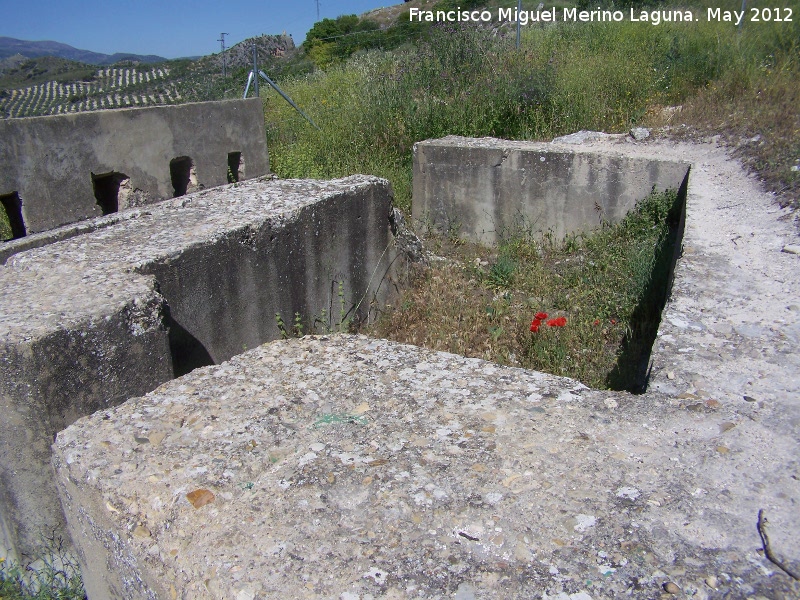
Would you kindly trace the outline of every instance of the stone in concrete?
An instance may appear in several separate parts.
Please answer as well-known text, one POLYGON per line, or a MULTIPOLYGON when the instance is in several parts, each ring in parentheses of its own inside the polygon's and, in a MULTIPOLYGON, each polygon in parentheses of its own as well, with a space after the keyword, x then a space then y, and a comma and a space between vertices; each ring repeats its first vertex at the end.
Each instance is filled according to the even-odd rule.
POLYGON ((304 330, 339 328, 341 319, 366 319, 374 298, 386 301, 395 253, 389 223, 392 195, 388 182, 376 178, 356 176, 327 182, 254 180, 162 202, 106 228, 12 256, 0 270, 0 547, 14 556, 35 551, 41 532, 58 531, 64 522, 49 464, 53 436, 77 418, 147 392, 163 382, 199 366, 217 363, 279 336, 276 313, 291 327, 296 313, 302 317, 304 330))
POLYGON ((466 238, 488 244, 495 244, 507 237, 520 234, 550 233, 557 238, 598 227, 603 222, 618 222, 654 188, 660 190, 685 187, 690 165, 679 160, 650 160, 632 157, 621 152, 594 153, 581 146, 509 141, 490 138, 474 139, 450 136, 437 140, 429 140, 415 144, 412 216, 417 220, 430 223, 466 238))
POLYGON ((80 113, 0 121, 0 196, 16 192, 22 204, 22 217, 28 234, 38 233, 66 224, 178 195, 176 185, 184 191, 228 184, 229 153, 237 153, 247 164, 239 174, 241 180, 267 174, 269 167, 264 131, 263 112, 260 100, 253 99, 80 113), (105 185, 116 194, 116 207, 102 207, 94 193, 105 185), (180 159, 188 159, 190 163, 183 164, 180 159))
POLYGON ((734 597, 791 597, 799 588, 760 554, 755 524, 759 506, 772 514, 772 544, 790 551, 799 532, 790 499, 799 496, 800 483, 778 470, 767 449, 796 444, 790 431, 773 430, 753 406, 701 406, 655 393, 643 396, 589 390, 575 381, 365 337, 337 335, 270 343, 217 367, 203 368, 119 407, 80 420, 58 435, 53 457, 72 535, 78 544, 89 598, 446 598, 655 598, 667 585, 696 598, 710 597, 704 581, 714 576, 719 594, 734 597))

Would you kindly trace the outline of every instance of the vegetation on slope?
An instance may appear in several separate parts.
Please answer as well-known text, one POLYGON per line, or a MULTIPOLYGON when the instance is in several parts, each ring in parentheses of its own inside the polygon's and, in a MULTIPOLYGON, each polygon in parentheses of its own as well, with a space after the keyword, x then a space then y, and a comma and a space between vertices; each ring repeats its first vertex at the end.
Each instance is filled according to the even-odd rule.
POLYGON ((65 83, 70 82, 91 80, 97 71, 97 67, 61 58, 47 56, 34 59, 23 59, 19 61, 2 61, 11 65, 4 68, 0 67, 0 74, 2 78, 0 86, 7 90, 53 81, 65 83))
MULTIPOLYGON (((122 65, 100 69, 90 68, 68 70, 60 82, 58 77, 48 77, 45 83, 33 84, 23 88, 0 90, 0 118, 35 116, 105 109, 177 103, 183 98, 171 77, 180 64, 172 61, 171 66, 173 72, 166 66, 140 66, 122 65), (82 73, 79 80, 72 79, 78 73, 82 73)), ((21 64, 20 69, 27 69, 31 61, 21 64)), ((43 59, 34 59, 36 65, 40 65, 43 59)), ((37 66, 31 73, 39 71, 37 66)))
POLYGON ((266 119, 273 170, 282 177, 334 177, 361 171, 391 179, 401 207, 409 208, 411 149, 415 141, 451 134, 543 140, 582 129, 624 132, 631 124, 660 124, 664 107, 683 105, 672 125, 686 124, 683 130, 710 133, 765 128, 754 164, 778 189, 796 190, 797 172, 790 169, 800 155, 798 111, 792 109, 800 73, 800 26, 797 19, 790 23, 749 23, 739 34, 731 23, 701 22, 653 25, 637 23, 588 23, 526 28, 521 49, 514 49, 513 36, 467 25, 435 26, 416 47, 393 52, 374 51, 357 53, 350 61, 281 82, 283 87, 322 129, 314 130, 275 94, 267 95, 266 119))

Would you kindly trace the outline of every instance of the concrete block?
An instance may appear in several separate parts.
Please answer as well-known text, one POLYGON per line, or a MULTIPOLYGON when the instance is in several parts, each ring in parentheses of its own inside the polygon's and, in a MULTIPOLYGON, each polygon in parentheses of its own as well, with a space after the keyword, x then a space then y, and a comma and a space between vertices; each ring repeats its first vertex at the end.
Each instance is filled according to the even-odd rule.
MULTIPOLYGON (((709 574, 725 576, 725 593, 791 594, 791 578, 774 576, 755 555, 753 507, 775 493, 790 493, 796 486, 789 477, 770 479, 773 489, 755 492, 741 476, 742 468, 763 469, 770 457, 749 452, 720 454, 709 439, 722 415, 691 412, 661 395, 640 396, 591 390, 572 380, 365 337, 334 335, 269 343, 215 367, 203 368, 120 406, 83 418, 58 435, 53 459, 70 529, 77 545, 90 600, 157 598, 461 598, 622 597, 657 598, 666 582, 695 590, 709 574), (681 431, 680 451, 674 447, 677 430, 681 431)), ((768 427, 749 420, 741 425, 754 435, 769 435, 768 427)), ((781 444, 793 441, 790 433, 781 433, 781 444)))
MULTIPOLYGON (((73 299, 91 306, 92 300, 107 295, 108 309, 71 315, 70 324, 42 323, 37 310, 60 312, 62 307, 51 297, 28 303, 18 296, 21 306, 31 309, 28 328, 3 328, 0 346, 0 487, 0 557, 9 554, 18 561, 25 555, 33 556, 50 534, 63 534, 63 519, 50 467, 50 445, 56 433, 79 417, 125 401, 134 389, 144 393, 172 377, 167 330, 163 324, 164 301, 145 280, 130 283, 119 277, 112 278, 108 286, 95 286, 72 273, 73 282, 56 276, 48 282, 73 299)), ((1 293, 4 303, 12 294, 1 293)))
POLYGON ((604 222, 618 222, 653 189, 677 189, 684 185, 689 169, 688 163, 642 159, 608 151, 600 153, 589 148, 572 145, 509 141, 490 138, 475 139, 451 136, 445 138, 420 142, 415 145, 412 215, 415 220, 428 222, 468 239, 494 245, 505 237, 521 233, 541 234, 551 232, 558 240, 568 234, 591 230, 604 222))
POLYGON ((261 100, 252 99, 80 113, 0 121, 0 196, 16 194, 22 206, 22 217, 27 234, 42 232, 59 226, 176 196, 180 187, 184 192, 228 183, 229 159, 241 158, 239 174, 242 180, 267 174, 269 169, 261 100), (106 206, 96 197, 105 193, 115 193, 115 206, 106 206))
POLYGON ((0 522, 2 527, 1 549, 15 556, 34 550, 40 533, 61 530, 63 518, 49 466, 49 448, 55 433, 82 416, 142 394, 195 367, 217 363, 281 335, 275 321, 278 312, 290 327, 297 312, 307 332, 325 315, 329 326, 338 327, 341 305, 349 318, 366 318, 373 300, 386 301, 395 253, 388 218, 392 201, 391 187, 384 179, 356 176, 327 182, 253 180, 165 201, 97 231, 13 255, 0 270, 0 522))

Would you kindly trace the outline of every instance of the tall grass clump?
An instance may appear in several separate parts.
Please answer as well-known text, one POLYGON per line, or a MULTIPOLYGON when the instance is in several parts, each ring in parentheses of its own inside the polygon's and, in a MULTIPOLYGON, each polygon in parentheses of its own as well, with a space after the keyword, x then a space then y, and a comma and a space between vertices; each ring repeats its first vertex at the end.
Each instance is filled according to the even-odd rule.
MULTIPOLYGON (((322 129, 313 129, 274 93, 266 99, 266 119, 273 171, 283 177, 336 177, 359 172, 385 176, 393 182, 399 206, 407 210, 410 205, 412 147, 416 141, 448 135, 491 136, 513 139, 545 139, 582 129, 618 132, 649 119, 663 106, 690 103, 693 98, 708 96, 711 105, 723 98, 708 91, 723 85, 725 98, 734 98, 764 81, 765 69, 781 69, 786 85, 797 72, 798 22, 744 27, 740 35, 730 23, 706 22, 702 5, 695 11, 704 18, 692 23, 664 23, 656 27, 645 23, 566 23, 526 29, 520 50, 514 47, 513 37, 471 25, 437 25, 422 39, 396 52, 369 51, 356 54, 349 61, 312 74, 283 81, 282 85, 322 129)), ((798 114, 787 105, 780 109, 786 119, 798 114)))
MULTIPOLYGON (((797 207, 800 196, 800 112, 800 47, 800 4, 795 1, 784 4, 793 8, 795 17, 792 22, 745 22, 740 33, 726 35, 713 40, 725 55, 725 62, 717 65, 713 74, 697 84, 691 93, 683 93, 680 123, 686 125, 676 131, 690 137, 719 135, 771 190, 781 194, 782 201, 793 202, 797 207)), ((751 5, 758 8, 774 6, 762 1, 751 5)))

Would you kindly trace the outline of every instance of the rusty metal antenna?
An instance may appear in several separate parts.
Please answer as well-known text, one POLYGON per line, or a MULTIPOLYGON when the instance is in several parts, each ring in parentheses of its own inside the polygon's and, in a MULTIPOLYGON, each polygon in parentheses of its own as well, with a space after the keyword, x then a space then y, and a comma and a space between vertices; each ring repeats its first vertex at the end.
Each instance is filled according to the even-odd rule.
POLYGON ((254 42, 253 49, 253 70, 249 73, 243 96, 243 98, 247 98, 251 83, 254 84, 254 88, 255 96, 259 96, 259 75, 267 83, 302 116, 314 127, 319 130, 319 126, 304 112, 296 104, 280 87, 261 70, 258 68, 257 51, 257 46, 254 42))

